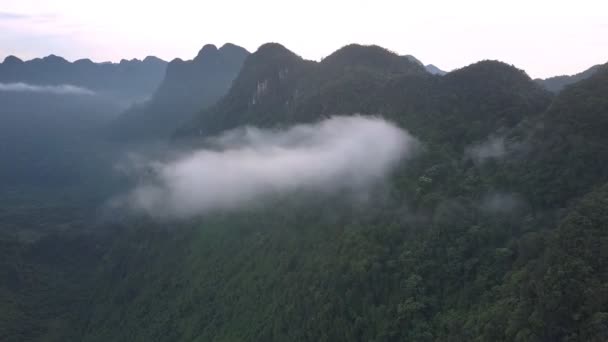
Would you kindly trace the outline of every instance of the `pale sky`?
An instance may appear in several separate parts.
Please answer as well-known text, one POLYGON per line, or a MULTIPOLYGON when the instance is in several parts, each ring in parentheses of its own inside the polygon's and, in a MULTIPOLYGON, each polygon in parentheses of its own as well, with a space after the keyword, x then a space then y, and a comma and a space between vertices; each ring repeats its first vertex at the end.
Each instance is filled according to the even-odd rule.
POLYGON ((432 63, 445 70, 462 67, 483 59, 498 59, 526 70, 531 77, 541 77, 577 73, 593 65, 608 62, 608 0, 513 0, 509 1, 475 0, 428 0, 424 1, 360 0, 337 1, 321 0, 294 1, 284 0, 218 0, 214 1, 192 0, 155 1, 150 0, 0 0, 0 60, 11 54, 26 59, 56 54, 71 60, 89 58, 95 61, 115 61, 154 55, 169 61, 176 57, 191 59, 205 43, 220 45, 231 42, 253 51, 264 42, 278 42, 305 58, 318 60, 348 43, 377 44, 401 54, 412 54, 426 64, 432 63))

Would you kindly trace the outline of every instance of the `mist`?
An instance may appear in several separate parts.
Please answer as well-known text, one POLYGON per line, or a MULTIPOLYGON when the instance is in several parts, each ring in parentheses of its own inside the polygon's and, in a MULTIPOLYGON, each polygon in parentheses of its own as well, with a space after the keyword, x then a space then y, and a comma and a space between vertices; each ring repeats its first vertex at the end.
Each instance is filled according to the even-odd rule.
POLYGON ((516 212, 524 208, 526 202, 523 196, 519 194, 514 193, 500 192, 492 192, 484 195, 481 200, 480 207, 483 211, 492 214, 502 214, 516 212))
POLYGON ((466 149, 465 154, 473 160, 476 164, 481 164, 488 160, 493 159, 499 159, 505 156, 507 151, 505 144, 505 138, 501 136, 493 136, 484 141, 475 145, 471 146, 466 149))
POLYGON ((0 83, 0 91, 13 92, 26 92, 45 93, 63 95, 95 95, 95 92, 86 88, 67 84, 57 85, 33 85, 25 83, 20 82, 18 83, 0 83))
POLYGON ((317 123, 297 125, 283 130, 260 129, 251 127, 237 129, 207 140, 207 148, 196 150, 171 159, 167 161, 153 160, 142 162, 141 158, 130 158, 138 162, 130 169, 152 175, 119 201, 122 206, 160 218, 188 218, 216 209, 235 209, 262 200, 273 195, 299 191, 308 191, 328 193, 344 190, 364 191, 387 176, 401 161, 411 156, 418 145, 417 140, 395 125, 381 118, 357 116, 336 116, 317 123))

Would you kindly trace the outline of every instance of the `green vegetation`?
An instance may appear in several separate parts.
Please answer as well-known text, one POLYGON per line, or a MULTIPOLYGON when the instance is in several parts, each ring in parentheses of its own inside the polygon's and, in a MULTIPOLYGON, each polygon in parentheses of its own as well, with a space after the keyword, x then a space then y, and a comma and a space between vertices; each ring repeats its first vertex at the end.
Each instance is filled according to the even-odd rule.
MULTIPOLYGON (((594 75, 553 97, 518 69, 500 62, 483 61, 440 77, 429 74, 420 65, 378 47, 347 46, 319 63, 303 60, 278 44, 268 44, 249 56, 229 92, 213 107, 204 111, 173 135, 176 142, 200 144, 200 136, 244 125, 281 126, 314 121, 326 115, 362 113, 382 115, 404 127, 423 142, 423 151, 403 164, 364 200, 347 194, 285 194, 254 207, 208 214, 194 219, 160 223, 145 217, 132 217, 115 224, 93 224, 86 218, 72 219, 70 229, 27 239, 9 230, 0 239, 0 340, 5 341, 540 341, 608 341, 608 140, 608 68, 600 68, 594 75), (475 155, 475 150, 494 138, 501 142, 499 152, 475 155)), ((12 220, 11 209, 0 216, 12 220)))

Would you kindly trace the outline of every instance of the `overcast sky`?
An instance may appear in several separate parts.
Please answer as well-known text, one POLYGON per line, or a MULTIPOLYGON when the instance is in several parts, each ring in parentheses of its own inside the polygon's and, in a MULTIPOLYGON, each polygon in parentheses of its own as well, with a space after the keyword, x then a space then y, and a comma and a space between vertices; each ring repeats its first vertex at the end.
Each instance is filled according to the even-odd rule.
POLYGON ((278 42, 305 58, 318 60, 347 43, 378 44, 401 54, 412 54, 427 64, 431 63, 447 70, 461 67, 482 59, 499 59, 526 70, 533 78, 580 72, 592 65, 608 62, 608 0, 514 0, 506 1, 474 0, 427 0, 423 1, 391 0, 344 1, 316 0, 299 1, 279 0, 222 0, 218 1, 188 0, 159 1, 147 0, 0 0, 0 59, 12 54, 24 59, 56 54, 71 60, 86 58, 99 61, 141 58, 151 54, 170 61, 176 57, 190 60, 205 43, 219 45, 231 42, 253 51, 261 44, 271 41, 278 42))

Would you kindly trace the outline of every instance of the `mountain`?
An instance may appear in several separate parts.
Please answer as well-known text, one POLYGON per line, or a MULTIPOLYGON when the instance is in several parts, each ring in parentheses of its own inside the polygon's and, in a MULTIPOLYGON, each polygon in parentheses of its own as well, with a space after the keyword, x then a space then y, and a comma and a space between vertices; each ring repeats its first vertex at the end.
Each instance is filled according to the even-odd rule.
POLYGON ((432 74, 439 75, 443 75, 447 74, 447 72, 440 69, 436 66, 432 64, 429 64, 425 66, 425 69, 432 74))
MULTIPOLYGON (((236 173, 240 163, 225 163, 225 156, 245 158, 253 179, 265 171, 250 156, 264 154, 263 144, 226 151, 209 145, 208 137, 248 125, 280 129, 321 121, 332 115, 377 115, 396 125, 417 139, 418 150, 395 166, 385 178, 361 192, 314 190, 305 186, 283 194, 273 179, 263 184, 273 194, 233 208, 202 213, 187 219, 165 219, 127 210, 129 202, 100 207, 85 200, 90 193, 69 197, 63 184, 44 196, 25 187, 0 193, 0 339, 4 341, 436 341, 608 341, 607 253, 608 247, 608 139, 608 66, 600 66, 593 75, 553 95, 520 69, 500 61, 484 60, 440 76, 431 74, 421 64, 377 46, 347 45, 319 62, 305 60, 278 43, 268 43, 243 58, 242 66, 219 100, 187 121, 172 135, 178 159, 190 163, 189 154, 214 157, 193 178, 236 173), (212 150, 189 150, 203 146, 212 150)), ((94 170, 85 179, 104 189, 117 160, 88 162, 83 158, 62 163, 63 169, 46 162, 76 147, 87 157, 105 153, 101 146, 86 143, 86 133, 54 150, 22 132, 54 132, 46 144, 69 134, 73 129, 40 116, 20 124, 2 125, 0 151, 11 153, 1 161, 11 166, 23 157, 12 138, 23 135, 22 144, 32 143, 41 180, 54 173, 78 179, 70 171, 85 163, 94 170)), ((156 175, 154 168, 164 160, 135 175, 145 185, 175 174, 188 199, 200 191, 223 198, 225 189, 200 188, 181 167, 156 175)), ((188 77, 196 62, 175 62, 185 68, 167 72, 167 85, 157 89, 171 100, 199 84, 201 76, 188 77)), ((277 181, 299 177, 280 164, 270 163, 277 181)), ((91 95, 52 94, 57 102, 89 99, 91 95)), ((198 56, 209 61, 222 50, 207 45, 198 56)), ((280 155, 300 141, 290 141, 269 153, 280 155)), ((312 162, 295 165, 322 173, 325 168, 312 162)), ((374 164, 375 144, 365 155, 367 164, 374 164)), ((323 159, 324 164, 343 163, 342 155, 323 159)), ((132 189, 128 180, 110 202, 132 189)), ((176 127, 179 115, 167 117, 166 126, 176 127)), ((148 111, 135 118, 141 126, 146 126, 148 111)), ((305 147, 305 155, 320 153, 314 145, 305 147)), ((251 129, 257 144, 266 133, 251 129)), ((331 130, 345 132, 353 128, 342 124, 331 130)), ((366 164, 348 170, 357 176, 366 164)), ((52 118, 68 110, 48 111, 52 118)), ((315 128, 298 126, 298 134, 315 128)), ((11 120, 23 119, 16 110, 11 120)), ((287 163, 299 159, 290 153, 287 163)))
POLYGON ((273 43, 263 45, 245 61, 241 72, 228 92, 217 104, 201 113, 193 120, 182 126, 176 136, 208 135, 244 124, 268 126, 310 121, 329 113, 352 112, 367 100, 366 96, 357 97, 357 91, 362 95, 401 75, 417 75, 423 77, 428 75, 423 67, 407 58, 403 57, 377 46, 347 45, 319 62, 309 61, 303 59, 279 44, 273 43), (348 98, 338 95, 348 91, 348 98))
POLYGON ((213 45, 205 45, 193 60, 185 61, 178 59, 171 61, 167 68, 164 78, 149 100, 131 107, 118 118, 110 127, 114 136, 122 139, 163 138, 167 136, 183 121, 192 116, 196 112, 215 103, 218 99, 226 93, 240 69, 245 59, 249 53, 241 47, 231 44, 227 44, 218 49, 213 45))
POLYGON ((411 61, 416 63, 422 66, 430 73, 436 75, 445 75, 447 72, 440 69, 434 65, 432 64, 425 65, 419 60, 415 57, 411 55, 405 55, 404 57, 410 60, 411 61))
POLYGON ((405 127, 425 144, 420 156, 398 168, 378 196, 370 194, 363 203, 350 201, 344 195, 312 197, 287 196, 258 207, 205 215, 190 222, 156 223, 148 221, 132 226, 111 248, 95 281, 94 311, 84 328, 83 341, 129 340, 134 334, 144 340, 347 341, 601 341, 607 339, 604 289, 608 281, 603 250, 608 248, 606 224, 608 193, 604 134, 608 112, 605 97, 608 73, 602 71, 552 97, 521 70, 499 61, 481 61, 440 77, 394 67, 390 56, 380 65, 366 61, 378 51, 350 54, 360 48, 344 50, 328 65, 306 61, 281 46, 272 43, 251 55, 227 96, 199 118, 201 131, 209 121, 217 131, 246 124, 281 127, 292 123, 318 120, 321 116, 299 112, 299 108, 319 108, 333 114, 335 108, 370 108, 405 127), (493 137, 501 137, 505 151, 475 163, 467 153, 493 137), (313 92, 331 78, 338 81, 313 92), (303 89, 301 96, 293 96, 293 89, 303 89), (288 106, 285 99, 296 99, 288 106))
POLYGON ((594 74, 602 65, 596 65, 580 73, 571 76, 565 75, 552 77, 545 79, 536 79, 535 81, 540 84, 548 90, 554 93, 558 93, 562 90, 569 85, 580 81, 588 78, 594 74))
POLYGON ((500 62, 484 61, 450 73, 442 77, 428 73, 422 65, 377 46, 350 45, 338 50, 320 62, 306 61, 279 44, 269 44, 263 46, 246 60, 242 70, 225 97, 214 106, 202 112, 193 120, 183 125, 175 135, 176 139, 213 134, 243 125, 278 126, 302 122, 311 122, 332 114, 381 114, 407 124, 408 129, 426 136, 441 130, 441 137, 448 138, 447 132, 454 131, 453 139, 459 142, 453 146, 460 146, 485 137, 500 127, 511 127, 524 117, 542 112, 549 104, 551 96, 537 85, 522 71, 500 62), (464 131, 468 137, 462 137, 464 131))
POLYGON ((608 181, 608 169, 603 162, 608 156, 606 148, 608 141, 604 133, 608 126, 608 101, 605 95, 608 91, 608 64, 595 67, 593 75, 567 87, 556 97, 551 106, 542 117, 529 124, 534 126, 532 137, 527 143, 537 147, 529 153, 533 162, 528 164, 529 168, 524 170, 521 178, 530 182, 529 187, 535 189, 535 197, 545 205, 565 205, 564 199, 575 198, 608 181))
POLYGON ((23 61, 14 56, 8 56, 0 66, 0 83, 23 83, 35 86, 58 86, 67 85, 80 87, 120 101, 123 105, 135 101, 147 98, 159 84, 164 74, 167 63, 155 57, 148 56, 143 60, 122 60, 118 63, 95 63, 88 59, 78 60, 72 63, 59 56, 51 55, 46 57, 23 61))

